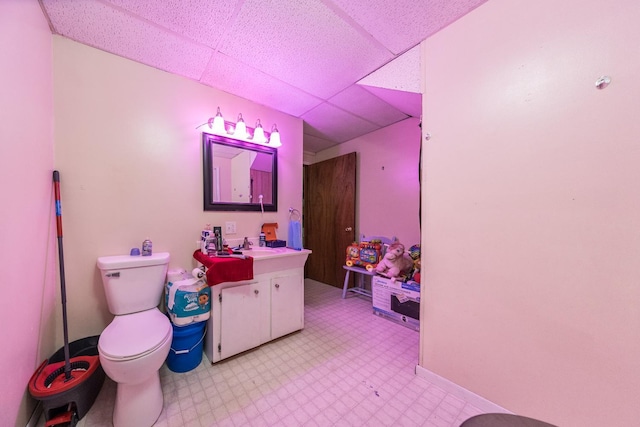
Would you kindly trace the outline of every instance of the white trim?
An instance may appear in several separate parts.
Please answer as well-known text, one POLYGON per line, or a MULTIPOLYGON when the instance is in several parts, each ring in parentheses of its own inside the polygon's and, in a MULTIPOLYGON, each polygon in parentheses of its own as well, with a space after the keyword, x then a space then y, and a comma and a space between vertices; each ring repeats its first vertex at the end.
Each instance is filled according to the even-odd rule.
POLYGON ((421 378, 439 387, 445 391, 457 397, 462 399, 486 413, 506 413, 511 414, 513 413, 480 396, 456 384, 451 381, 432 372, 416 364, 415 372, 417 377, 421 378))

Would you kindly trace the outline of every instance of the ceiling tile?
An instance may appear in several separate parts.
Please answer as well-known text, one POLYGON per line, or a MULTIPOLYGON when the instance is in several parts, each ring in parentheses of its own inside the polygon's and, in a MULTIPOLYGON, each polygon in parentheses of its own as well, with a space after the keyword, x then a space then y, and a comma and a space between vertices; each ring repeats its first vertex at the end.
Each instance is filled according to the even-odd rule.
POLYGON ((386 126, 406 118, 408 116, 376 96, 372 93, 357 85, 353 85, 328 100, 330 103, 380 126, 386 126))
POLYGON ((388 51, 339 17, 317 0, 246 0, 228 36, 219 48, 221 52, 318 97, 326 98, 331 96, 368 74, 372 69, 376 69, 394 57, 388 51))
POLYGON ((488 0, 396 0, 392 1, 386 0, 331 0, 375 38, 381 42, 395 54, 399 54, 416 45, 426 38, 487 1, 488 0))
POLYGON ((210 49, 188 41, 182 37, 163 31, 156 26, 133 17, 129 14, 95 1, 71 2, 63 2, 52 0, 43 0, 43 4, 53 23, 55 31, 59 34, 77 41, 123 57, 127 58, 173 73, 196 79, 200 77, 212 53, 210 49))
POLYGON ((297 117, 316 106, 323 101, 282 82, 260 71, 240 63, 236 60, 220 53, 216 53, 208 66, 201 80, 205 84, 267 106, 297 117))
POLYGON ((420 46, 418 45, 398 57, 359 81, 358 84, 374 86, 402 91, 421 93, 421 77, 420 46))
POLYGON ((105 0, 110 3, 176 33, 180 34, 214 49, 221 39, 229 25, 229 22, 237 12, 242 4, 242 0, 218 0, 214 1, 192 0, 105 0))
POLYGON ((339 144, 336 142, 306 134, 304 136, 304 150, 312 153, 316 153, 339 144))
POLYGON ((304 133, 326 139, 329 139, 341 143, 370 132, 371 132, 381 127, 342 110, 328 103, 324 103, 303 115, 302 118, 305 122, 304 129, 304 133), (341 126, 336 126, 337 122, 341 126))
POLYGON ((317 0, 40 0, 54 32, 73 40, 219 89, 305 120, 304 127, 305 150, 346 141, 402 119, 405 115, 418 116, 421 112, 419 42, 483 4, 486 0, 317 0))
POLYGON ((362 86, 362 88, 370 92, 379 98, 406 114, 413 117, 420 117, 422 114, 422 95, 418 93, 401 91, 383 88, 367 86, 362 86))

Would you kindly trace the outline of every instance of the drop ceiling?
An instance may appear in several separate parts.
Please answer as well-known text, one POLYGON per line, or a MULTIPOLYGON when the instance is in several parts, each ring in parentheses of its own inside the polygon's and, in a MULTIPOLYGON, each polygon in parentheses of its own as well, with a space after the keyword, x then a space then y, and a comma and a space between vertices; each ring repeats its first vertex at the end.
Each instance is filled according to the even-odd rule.
POLYGON ((304 120, 304 151, 317 152, 413 116, 420 116, 420 62, 418 46, 421 41, 483 4, 486 0, 68 0, 40 0, 53 32, 73 40, 149 66, 188 78, 275 109, 304 120))

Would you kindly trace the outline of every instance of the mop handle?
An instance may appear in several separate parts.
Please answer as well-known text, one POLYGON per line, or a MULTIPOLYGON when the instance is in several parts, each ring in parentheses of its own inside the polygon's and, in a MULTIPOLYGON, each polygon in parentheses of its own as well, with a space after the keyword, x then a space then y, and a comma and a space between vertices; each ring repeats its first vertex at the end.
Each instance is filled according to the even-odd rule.
POLYGON ((61 204, 60 195, 60 178, 58 170, 54 170, 53 173, 54 188, 55 198, 56 222, 57 230, 57 237, 60 238, 63 236, 62 227, 61 204))
POLYGON ((60 271, 61 297, 63 321, 64 346, 65 364, 65 381, 71 380, 71 371, 68 340, 66 301, 66 291, 64 267, 62 236, 62 219, 60 193, 60 178, 58 170, 53 170, 53 176, 56 214, 57 236, 60 271))

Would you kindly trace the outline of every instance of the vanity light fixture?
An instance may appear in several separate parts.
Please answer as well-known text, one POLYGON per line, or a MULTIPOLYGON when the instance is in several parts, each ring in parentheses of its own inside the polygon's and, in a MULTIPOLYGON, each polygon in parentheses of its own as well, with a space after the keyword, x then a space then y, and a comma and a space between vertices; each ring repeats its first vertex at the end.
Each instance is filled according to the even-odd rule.
POLYGON ((273 126, 271 132, 265 132, 259 118, 257 119, 255 128, 247 127, 241 112, 236 123, 228 122, 224 120, 219 107, 217 107, 217 112, 215 117, 209 118, 207 122, 201 125, 196 127, 206 133, 213 134, 266 146, 277 147, 281 146, 280 134, 275 123, 273 126))

